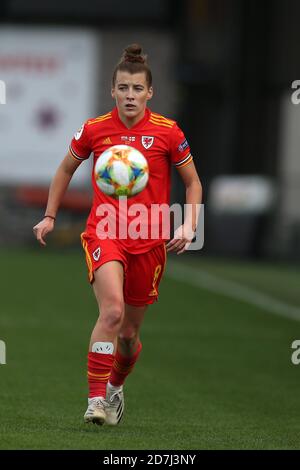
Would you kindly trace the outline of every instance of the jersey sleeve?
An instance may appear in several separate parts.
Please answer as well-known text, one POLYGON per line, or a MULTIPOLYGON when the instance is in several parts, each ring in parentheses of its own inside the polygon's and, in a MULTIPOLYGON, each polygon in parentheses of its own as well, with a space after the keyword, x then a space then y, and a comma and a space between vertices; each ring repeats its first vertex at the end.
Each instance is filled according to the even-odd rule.
POLYGON ((90 143, 89 135, 88 134, 87 123, 84 123, 80 129, 75 133, 70 143, 69 150, 72 156, 77 160, 84 160, 88 159, 92 151, 90 143))
POLYGON ((190 148, 185 136, 182 130, 175 124, 172 129, 170 136, 170 151, 171 161, 176 168, 179 168, 184 166, 191 162, 193 158, 191 154, 190 148))

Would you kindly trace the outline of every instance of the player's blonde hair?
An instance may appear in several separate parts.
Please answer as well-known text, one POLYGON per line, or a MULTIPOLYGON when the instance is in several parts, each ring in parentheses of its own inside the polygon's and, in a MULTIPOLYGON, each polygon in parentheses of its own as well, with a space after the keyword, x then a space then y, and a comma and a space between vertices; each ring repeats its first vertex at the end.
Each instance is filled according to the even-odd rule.
POLYGON ((113 74, 112 83, 113 87, 115 86, 116 76, 118 71, 126 71, 131 74, 144 72, 146 76, 146 82, 149 89, 152 85, 152 74, 150 69, 147 63, 147 55, 142 53, 142 47, 138 44, 131 44, 124 49, 122 56, 119 62, 116 66, 113 74))

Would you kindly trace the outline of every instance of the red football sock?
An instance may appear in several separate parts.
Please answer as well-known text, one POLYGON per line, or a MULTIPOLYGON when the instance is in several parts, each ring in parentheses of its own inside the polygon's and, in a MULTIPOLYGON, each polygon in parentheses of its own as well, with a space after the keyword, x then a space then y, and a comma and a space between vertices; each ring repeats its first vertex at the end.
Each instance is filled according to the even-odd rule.
POLYGON ((97 397, 101 396, 105 398, 106 396, 106 387, 111 371, 114 359, 114 354, 103 354, 92 352, 88 352, 88 370, 87 377, 88 375, 89 394, 89 398, 97 397))
POLYGON ((110 384, 114 386, 121 386, 124 382, 129 373, 131 372, 137 360, 142 348, 141 342, 139 342, 138 347, 134 355, 129 357, 121 355, 118 350, 114 359, 113 365, 109 379, 110 384))

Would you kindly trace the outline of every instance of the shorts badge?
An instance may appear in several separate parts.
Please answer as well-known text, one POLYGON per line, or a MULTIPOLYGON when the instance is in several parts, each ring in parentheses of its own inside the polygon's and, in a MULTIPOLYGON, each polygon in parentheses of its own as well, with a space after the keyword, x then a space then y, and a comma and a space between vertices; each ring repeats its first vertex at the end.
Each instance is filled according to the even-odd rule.
POLYGON ((98 261, 100 257, 101 251, 100 247, 98 247, 93 253, 92 255, 95 261, 98 261))

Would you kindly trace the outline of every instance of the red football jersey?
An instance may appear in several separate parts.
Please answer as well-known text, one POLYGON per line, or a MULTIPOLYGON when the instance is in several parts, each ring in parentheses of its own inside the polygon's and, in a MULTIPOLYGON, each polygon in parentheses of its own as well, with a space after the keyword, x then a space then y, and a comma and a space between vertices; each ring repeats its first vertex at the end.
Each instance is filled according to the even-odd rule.
POLYGON ((107 215, 103 209, 109 203, 115 211, 113 216, 116 226, 116 237, 126 250, 131 253, 144 253, 168 238, 160 230, 158 238, 156 230, 153 236, 153 223, 150 212, 152 205, 170 204, 171 164, 181 168, 191 162, 192 158, 189 145, 182 131, 174 121, 152 112, 147 107, 144 117, 135 125, 129 129, 124 124, 119 117, 117 107, 110 112, 94 119, 87 120, 73 138, 70 145, 70 153, 77 160, 84 160, 89 158, 90 154, 94 153, 94 161, 92 175, 92 183, 94 191, 93 204, 87 222, 86 232, 99 237, 99 233, 104 239, 106 230, 101 223, 107 215), (103 193, 97 185, 94 174, 94 166, 99 156, 111 146, 121 144, 129 145, 140 151, 146 158, 149 168, 149 180, 145 189, 140 193, 122 202, 103 193), (134 204, 144 204, 146 213, 141 219, 140 237, 134 239, 123 232, 125 228, 119 229, 119 224, 125 220, 128 227, 139 214, 129 215, 130 207, 134 204), (126 203, 126 219, 124 209, 126 203), (122 207, 120 212, 120 203, 122 207))

